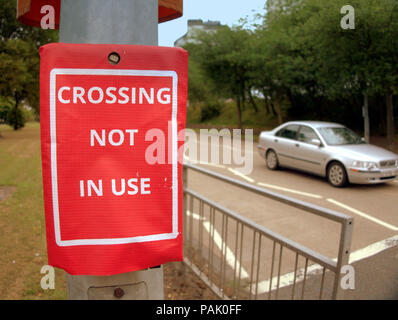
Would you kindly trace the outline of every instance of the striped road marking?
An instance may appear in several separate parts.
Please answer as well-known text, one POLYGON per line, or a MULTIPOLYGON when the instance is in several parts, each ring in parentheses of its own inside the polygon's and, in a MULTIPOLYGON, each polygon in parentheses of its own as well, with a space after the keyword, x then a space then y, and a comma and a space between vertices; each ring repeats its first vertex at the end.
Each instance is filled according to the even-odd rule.
POLYGON ((226 260, 229 266, 233 269, 235 268, 235 262, 236 264, 236 271, 238 277, 240 269, 241 279, 249 278, 249 275, 245 269, 241 265, 230 248, 225 243, 220 235, 214 227, 213 231, 211 223, 204 218, 201 218, 199 214, 193 213, 193 214, 187 209, 187 215, 192 217, 196 220, 202 220, 203 225, 206 230, 210 235, 211 232, 215 233, 213 238, 214 242, 220 251, 225 250, 226 260))
MULTIPOLYGON (((326 201, 333 204, 345 209, 368 220, 378 224, 393 231, 398 231, 398 227, 383 221, 370 215, 360 211, 345 204, 331 198, 327 198, 326 201)), ((300 191, 275 185, 263 183, 264 182, 258 182, 257 185, 264 187, 286 192, 308 197, 318 199, 324 199, 323 196, 317 194, 300 191)), ((239 170, 215 164, 205 163, 209 165, 221 167, 244 179, 249 182, 254 184, 256 181, 248 176, 242 173, 239 170)), ((188 161, 189 158, 185 156, 188 161)))
POLYGON ((191 163, 192 164, 199 164, 211 166, 224 169, 226 168, 225 166, 220 164, 216 164, 204 161, 199 161, 199 162, 191 160, 189 157, 184 154, 183 156, 184 160, 185 160, 191 163))
POLYGON ((278 190, 296 194, 313 198, 322 199, 323 197, 319 195, 310 193, 303 192, 292 189, 287 188, 274 185, 268 184, 261 182, 256 183, 260 186, 261 186, 278 190))
POLYGON ((251 183, 255 183, 255 180, 242 173, 238 170, 232 168, 228 168, 229 171, 238 176, 242 178, 251 183))
MULTIPOLYGON (((351 253, 350 256, 349 264, 368 258, 385 250, 393 247, 398 245, 398 235, 392 237, 370 245, 366 247, 351 253)), ((291 272, 284 275, 280 276, 279 283, 279 288, 293 285, 294 281, 294 272, 291 272)), ((306 278, 320 274, 323 272, 323 267, 317 264, 313 264, 307 268, 307 274, 306 278)), ((259 282, 257 294, 260 294, 269 292, 270 280, 266 280, 259 282)), ((300 268, 302 269, 297 270, 296 277, 296 283, 304 280, 305 268, 300 268)), ((278 277, 276 276, 272 278, 272 286, 271 291, 277 289, 277 285, 278 277)), ((255 284, 252 284, 252 293, 255 294, 255 284)), ((337 261, 337 257, 332 260, 337 261)))
POLYGON ((395 226, 385 222, 360 211, 342 203, 337 201, 333 199, 328 198, 327 201, 347 210, 353 213, 380 225, 384 227, 394 231, 398 231, 398 227, 395 226))

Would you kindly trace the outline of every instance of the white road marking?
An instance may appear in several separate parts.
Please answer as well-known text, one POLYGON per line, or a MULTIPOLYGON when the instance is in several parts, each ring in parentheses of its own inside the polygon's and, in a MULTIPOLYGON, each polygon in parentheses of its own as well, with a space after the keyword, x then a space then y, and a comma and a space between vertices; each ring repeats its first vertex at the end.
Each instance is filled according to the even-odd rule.
MULTIPOLYGON (((293 285, 294 281, 294 272, 290 272, 279 277, 279 288, 281 288, 293 285)), ((306 278, 316 275, 321 273, 324 268, 319 265, 315 264, 307 267, 307 273, 306 278)), ((267 293, 270 289, 270 279, 258 282, 257 294, 267 293)), ((305 270, 304 268, 297 270, 296 277, 296 284, 304 280, 304 276, 305 270)), ((276 290, 278 286, 278 276, 272 277, 272 282, 271 291, 276 290)), ((256 285, 252 283, 252 294, 255 294, 256 289, 256 285)))
POLYGON ((378 219, 360 211, 342 203, 333 199, 328 198, 327 201, 343 208, 349 211, 362 217, 380 225, 384 227, 394 231, 398 231, 398 227, 395 226, 378 219))
MULTIPOLYGON (((398 245, 398 235, 389 238, 375 243, 351 253, 350 256, 349 264, 368 258, 385 250, 393 247, 398 245)), ((290 272, 281 276, 279 280, 279 288, 293 285, 294 281, 294 272, 290 272)), ((307 274, 306 278, 320 274, 323 272, 323 267, 318 264, 314 264, 307 268, 307 274)), ((260 294, 269 292, 270 280, 266 280, 259 282, 257 294, 260 294)), ((296 277, 296 284, 304 280, 305 268, 300 268, 302 269, 297 270, 296 277)), ((272 284, 271 291, 277 289, 277 285, 278 277, 276 276, 272 278, 272 284)), ((252 293, 255 294, 255 284, 252 284, 252 293)), ((337 257, 332 260, 337 261, 337 257)))
POLYGON ((208 162, 200 161, 199 164, 207 165, 219 168, 221 168, 225 169, 226 167, 224 165, 216 164, 208 162))
POLYGON ((189 157, 185 155, 185 152, 183 155, 183 159, 189 162, 192 162, 189 157))
POLYGON ((249 177, 242 173, 238 170, 232 168, 228 168, 229 171, 238 176, 246 180, 251 183, 255 183, 255 180, 249 177))
MULTIPOLYGON (((231 268, 235 268, 235 262, 236 258, 235 256, 228 246, 226 246, 218 232, 215 229, 213 230, 214 234, 214 241, 220 251, 224 248, 226 257, 226 261, 231 268)), ((241 268, 241 278, 244 279, 249 277, 249 276, 246 270, 242 267, 239 261, 236 261, 236 270, 237 276, 239 275, 239 271, 241 268)), ((203 225, 207 232, 210 233, 211 231, 211 226, 210 222, 204 220, 203 225)))
POLYGON ((193 218, 193 219, 198 220, 203 220, 201 221, 205 220, 204 218, 200 217, 200 215, 195 213, 191 213, 188 209, 187 211, 187 215, 190 216, 194 217, 193 218))
POLYGON ((350 264, 361 260, 379 253, 389 248, 391 248, 398 245, 398 235, 389 238, 375 243, 351 253, 349 262, 350 264))
POLYGON ((320 199, 324 198, 323 197, 319 195, 310 193, 303 192, 292 189, 282 187, 274 185, 258 182, 257 184, 264 187, 271 188, 278 190, 292 193, 309 197, 320 199))
MULTIPOLYGON (((221 144, 220 146, 223 148, 229 149, 230 151, 235 152, 241 152, 243 150, 245 155, 247 153, 251 154, 255 154, 255 152, 251 150, 245 150, 245 147, 243 146, 241 146, 241 150, 238 151, 233 148, 234 147, 229 146, 225 146, 221 144)), ((209 143, 210 146, 215 146, 213 145, 218 146, 215 144, 209 143)))
POLYGON ((249 277, 249 275, 246 270, 242 267, 240 263, 236 258, 234 254, 231 249, 227 246, 220 235, 217 231, 218 230, 211 230, 211 223, 204 218, 201 218, 200 215, 199 215, 195 213, 191 214, 191 213, 188 209, 187 211, 187 215, 192 217, 197 220, 201 220, 203 224, 204 227, 208 233, 212 232, 214 233, 214 237, 213 239, 215 244, 216 244, 220 251, 225 250, 225 253, 226 261, 231 268, 234 269, 235 267, 235 261, 236 263, 236 272, 238 277, 239 275, 239 271, 241 268, 241 279, 244 279, 249 277))
POLYGON ((198 164, 207 165, 219 168, 225 169, 226 167, 224 165, 211 163, 203 161, 194 161, 189 158, 189 157, 184 154, 183 156, 184 160, 185 160, 191 163, 192 164, 198 164))

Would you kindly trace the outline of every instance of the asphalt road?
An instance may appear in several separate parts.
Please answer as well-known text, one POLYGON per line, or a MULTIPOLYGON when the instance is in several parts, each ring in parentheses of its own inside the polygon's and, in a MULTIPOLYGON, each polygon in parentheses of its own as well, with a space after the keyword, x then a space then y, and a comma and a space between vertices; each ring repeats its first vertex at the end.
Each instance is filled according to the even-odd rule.
MULTIPOLYGON (((269 190, 343 213, 354 218, 354 226, 352 238, 350 263, 365 261, 390 248, 395 247, 398 243, 398 180, 378 185, 350 185, 342 189, 332 187, 322 178, 291 170, 283 169, 276 171, 271 171, 266 168, 265 161, 257 152, 257 143, 253 147, 246 150, 247 160, 253 159, 253 170, 247 174, 242 174, 238 169, 243 165, 218 163, 210 161, 202 161, 199 166, 213 171, 269 190)), ((340 226, 336 223, 303 211, 251 193, 199 173, 189 170, 187 187, 231 210, 277 233, 332 259, 337 257, 340 232, 340 226)), ((292 260, 282 266, 281 275, 287 274, 292 271, 292 260)), ((248 267, 251 257, 249 253, 242 257, 242 265, 248 267)), ((191 163, 195 163, 188 153, 184 160, 191 163)), ((248 241, 244 245, 249 249, 252 243, 248 241)), ((222 159, 222 148, 220 148, 220 159, 222 159)), ((235 150, 227 147, 226 152, 235 150)), ((210 154, 212 146, 207 146, 210 154)), ((265 275, 263 280, 267 280, 265 275)))

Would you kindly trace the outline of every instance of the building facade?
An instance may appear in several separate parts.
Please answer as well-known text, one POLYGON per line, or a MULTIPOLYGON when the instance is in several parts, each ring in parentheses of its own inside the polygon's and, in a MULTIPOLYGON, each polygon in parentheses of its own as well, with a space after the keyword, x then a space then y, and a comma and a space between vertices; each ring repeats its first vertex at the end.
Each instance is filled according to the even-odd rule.
POLYGON ((187 33, 175 41, 174 44, 175 47, 181 47, 188 42, 195 43, 195 36, 201 31, 209 32, 213 32, 222 27, 221 23, 218 21, 210 21, 202 22, 204 21, 200 19, 196 19, 194 20, 188 20, 188 29, 187 33))

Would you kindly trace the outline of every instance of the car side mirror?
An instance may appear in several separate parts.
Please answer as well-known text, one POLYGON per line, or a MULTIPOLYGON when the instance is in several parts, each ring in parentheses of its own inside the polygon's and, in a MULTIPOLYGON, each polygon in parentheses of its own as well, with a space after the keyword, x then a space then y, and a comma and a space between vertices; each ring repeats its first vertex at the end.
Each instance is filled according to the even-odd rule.
POLYGON ((315 145, 316 146, 321 147, 322 145, 321 141, 318 139, 315 138, 311 140, 311 144, 315 145))

